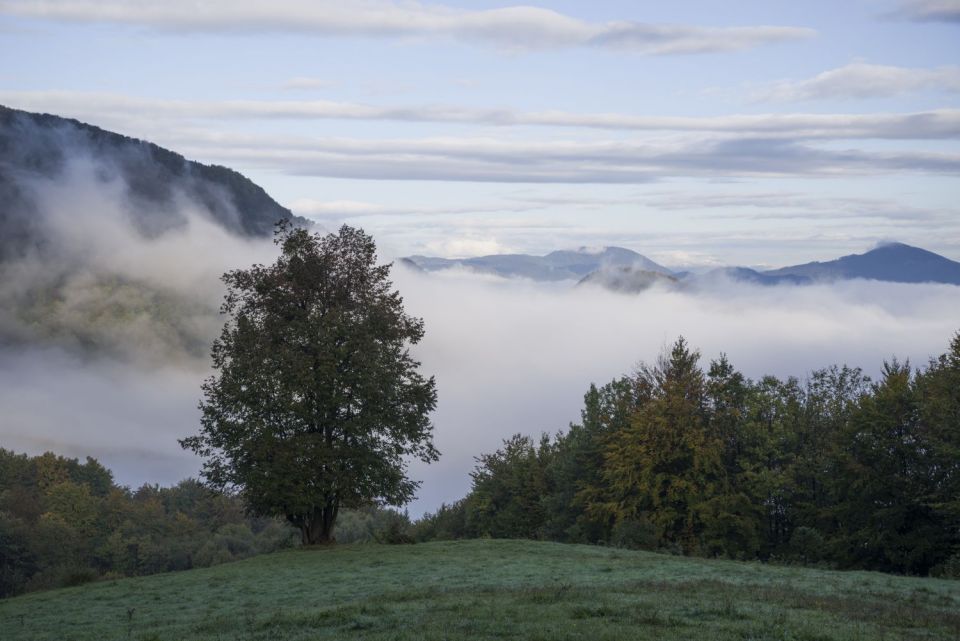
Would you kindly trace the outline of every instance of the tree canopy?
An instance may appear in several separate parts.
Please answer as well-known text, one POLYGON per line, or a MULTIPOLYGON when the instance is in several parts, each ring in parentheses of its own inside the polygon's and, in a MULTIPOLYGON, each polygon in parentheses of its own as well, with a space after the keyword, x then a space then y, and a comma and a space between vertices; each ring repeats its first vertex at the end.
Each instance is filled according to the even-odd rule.
POLYGON ((200 434, 181 440, 182 445, 206 458, 202 476, 215 487, 236 489, 255 513, 283 517, 300 530, 304 544, 330 543, 339 509, 381 505, 401 505, 412 499, 419 484, 405 475, 408 456, 429 462, 437 460, 429 414, 436 404, 435 380, 419 374, 419 365, 408 350, 424 336, 423 320, 406 315, 401 297, 389 279, 390 265, 377 265, 375 242, 361 230, 343 226, 338 233, 323 236, 280 222, 275 239, 282 253, 275 263, 228 272, 222 277, 228 288, 222 310, 229 317, 211 352, 216 373, 204 383, 200 434))
POLYGON ((833 566, 960 578, 960 337, 958 333, 946 353, 917 369, 896 361, 887 363, 874 383, 857 368, 833 366, 812 372, 805 382, 766 376, 755 382, 745 377, 722 355, 703 369, 699 354, 681 338, 654 365, 641 365, 634 374, 587 390, 581 422, 551 439, 514 435, 497 452, 479 457, 471 492, 462 500, 422 519, 415 527, 419 539, 480 536, 545 538, 560 541, 602 543, 698 555, 828 564, 833 566))

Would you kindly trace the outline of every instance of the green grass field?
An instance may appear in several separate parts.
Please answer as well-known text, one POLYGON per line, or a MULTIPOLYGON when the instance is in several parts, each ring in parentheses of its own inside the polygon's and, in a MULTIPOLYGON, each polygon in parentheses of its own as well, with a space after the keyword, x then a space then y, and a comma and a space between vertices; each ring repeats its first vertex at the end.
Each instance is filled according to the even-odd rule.
POLYGON ((0 601, 0 638, 6 640, 244 640, 369 639, 374 640, 537 639, 653 639, 820 640, 941 639, 960 640, 960 582, 892 576, 877 573, 829 571, 678 557, 608 548, 523 541, 476 540, 399 546, 359 545, 292 550, 201 570, 97 583, 0 601))

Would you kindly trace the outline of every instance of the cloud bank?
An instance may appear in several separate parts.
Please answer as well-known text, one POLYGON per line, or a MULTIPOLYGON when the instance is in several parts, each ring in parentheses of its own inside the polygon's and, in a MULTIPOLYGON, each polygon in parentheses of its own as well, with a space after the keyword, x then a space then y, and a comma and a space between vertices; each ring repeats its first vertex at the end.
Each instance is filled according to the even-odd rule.
MULTIPOLYGON (((831 114, 802 113, 740 114, 698 117, 637 115, 622 113, 580 113, 561 111, 529 112, 506 109, 490 109, 435 105, 384 106, 322 100, 225 100, 217 101, 152 99, 109 93, 58 91, 0 91, 0 102, 25 110, 64 113, 97 121, 113 117, 136 123, 145 131, 159 119, 184 122, 214 120, 280 119, 301 120, 358 120, 470 124, 502 127, 529 126, 597 129, 646 132, 679 132, 742 136, 779 136, 805 140, 874 139, 897 140, 960 139, 960 110, 947 108, 913 113, 831 114)), ((958 74, 955 68, 946 68, 945 73, 958 74)))
POLYGON ((906 0, 901 3, 901 7, 892 14, 897 17, 920 22, 936 22, 955 23, 960 22, 960 0, 906 0))
POLYGON ((377 180, 417 180, 522 183, 565 183, 626 184, 645 183, 673 177, 692 177, 708 179, 739 177, 828 177, 919 173, 953 175, 960 172, 960 154, 909 150, 871 151, 820 147, 787 139, 758 137, 736 138, 714 138, 694 137, 651 140, 603 141, 553 140, 548 142, 504 140, 488 138, 354 139, 338 138, 214 137, 205 142, 201 131, 196 136, 178 141, 179 146, 195 157, 213 158, 236 166, 265 168, 294 175, 377 180))
POLYGON ((756 94, 754 98, 759 101, 791 102, 824 99, 858 99, 890 97, 923 90, 954 92, 960 91, 960 66, 946 66, 932 69, 912 68, 856 62, 842 67, 826 71, 806 80, 781 82, 756 94))
POLYGON ((287 33, 321 37, 352 37, 464 41, 511 51, 529 51, 579 47, 591 47, 653 55, 713 53, 744 50, 767 44, 810 38, 816 34, 812 29, 789 26, 766 26, 707 27, 688 25, 660 25, 629 21, 593 23, 547 9, 527 6, 512 6, 486 10, 467 10, 412 1, 363 0, 346 3, 329 1, 277 0, 267 3, 254 0, 207 0, 202 3, 179 0, 132 2, 121 0, 2 0, 0 12, 32 18, 66 21, 125 24, 166 31, 235 34, 287 33))

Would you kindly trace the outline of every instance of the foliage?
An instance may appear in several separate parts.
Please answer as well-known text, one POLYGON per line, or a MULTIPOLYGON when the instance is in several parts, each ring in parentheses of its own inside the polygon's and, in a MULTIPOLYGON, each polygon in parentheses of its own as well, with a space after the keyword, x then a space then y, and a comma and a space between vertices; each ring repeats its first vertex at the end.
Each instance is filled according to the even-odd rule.
POLYGON ((873 384, 856 368, 834 366, 813 372, 805 383, 768 376, 754 382, 743 377, 723 355, 701 370, 700 355, 681 338, 653 366, 641 365, 633 376, 620 378, 600 388, 592 384, 585 397, 581 423, 549 440, 515 435, 497 452, 479 457, 470 495, 413 525, 419 540, 484 536, 541 538, 742 559, 780 560, 924 575, 954 576, 960 554, 960 333, 947 352, 919 371, 896 361, 885 364, 881 378, 873 384))
POLYGON ((83 463, 49 453, 30 458, 0 448, 0 597, 31 591, 84 583, 105 576, 135 576, 218 564, 291 546, 293 531, 287 525, 273 520, 247 517, 238 498, 213 491, 190 479, 169 488, 145 485, 134 491, 115 485, 111 473, 92 457, 83 463))
POLYGON ((333 528, 341 508, 361 508, 371 505, 402 505, 410 500, 419 484, 406 477, 406 461, 410 456, 428 462, 436 460, 428 414, 436 405, 435 382, 420 375, 408 348, 423 337, 423 322, 404 313, 402 299, 388 278, 390 265, 377 266, 375 245, 369 235, 347 226, 325 238, 281 221, 276 234, 281 255, 274 264, 229 272, 222 277, 228 289, 222 311, 229 317, 211 353, 216 374, 204 383, 200 434, 183 440, 182 445, 206 458, 203 475, 214 487, 236 490, 255 514, 282 517, 300 530, 304 544, 333 542, 333 528))

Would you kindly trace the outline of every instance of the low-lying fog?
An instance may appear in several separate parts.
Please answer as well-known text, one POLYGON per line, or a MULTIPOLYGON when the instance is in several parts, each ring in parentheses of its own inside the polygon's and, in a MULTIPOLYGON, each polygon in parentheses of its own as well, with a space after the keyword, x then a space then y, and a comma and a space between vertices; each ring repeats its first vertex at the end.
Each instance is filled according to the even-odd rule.
MULTIPOLYGON (((705 364, 723 350, 746 375, 804 376, 812 369, 835 363, 857 365, 874 375, 892 355, 919 365, 943 351, 960 324, 960 288, 949 286, 850 281, 830 285, 762 287, 730 282, 713 282, 709 291, 675 292, 653 289, 634 296, 596 289, 506 280, 463 272, 424 274, 397 267, 393 276, 410 313, 426 319, 426 339, 415 349, 425 372, 437 376, 439 403, 434 418, 440 463, 412 466, 412 475, 424 482, 418 500, 410 506, 412 516, 459 498, 467 491, 474 456, 492 450, 513 433, 557 432, 578 419, 582 396, 591 382, 603 383, 632 369, 639 360, 651 360, 680 334, 702 350, 705 364)), ((47 450, 74 457, 94 456, 113 470, 121 484, 172 483, 198 472, 199 461, 179 448, 177 439, 197 431, 200 381, 211 372, 201 346, 217 334, 220 272, 271 258, 276 252, 271 242, 242 240, 220 230, 186 203, 188 225, 151 240, 133 231, 120 187, 101 177, 101 189, 72 189, 88 178, 81 167, 71 181, 35 185, 46 216, 43 221, 58 251, 8 264, 0 277, 0 447, 34 454, 47 450), (128 288, 111 288, 109 295, 123 298, 143 285, 165 292, 133 313, 104 319, 94 304, 68 300, 70 292, 96 297, 104 293, 91 284, 110 276, 134 283, 128 288), (58 315, 56 324, 28 321, 18 311, 33 290, 54 284, 67 294, 66 302, 33 311, 58 315), (191 319, 153 321, 157 309, 167 316, 192 313, 191 319)))

